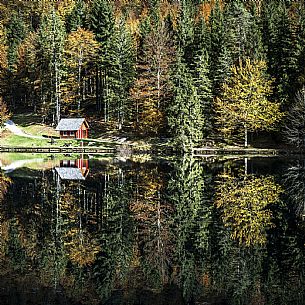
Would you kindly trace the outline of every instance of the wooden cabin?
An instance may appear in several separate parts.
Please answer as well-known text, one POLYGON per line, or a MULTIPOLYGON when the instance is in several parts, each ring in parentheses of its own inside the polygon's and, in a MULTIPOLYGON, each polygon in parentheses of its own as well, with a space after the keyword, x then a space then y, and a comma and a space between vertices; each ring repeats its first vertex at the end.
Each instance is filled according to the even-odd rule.
POLYGON ((85 118, 64 118, 66 119, 61 119, 59 123, 56 128, 56 130, 60 132, 60 137, 63 139, 87 139, 89 134, 89 125, 85 118))

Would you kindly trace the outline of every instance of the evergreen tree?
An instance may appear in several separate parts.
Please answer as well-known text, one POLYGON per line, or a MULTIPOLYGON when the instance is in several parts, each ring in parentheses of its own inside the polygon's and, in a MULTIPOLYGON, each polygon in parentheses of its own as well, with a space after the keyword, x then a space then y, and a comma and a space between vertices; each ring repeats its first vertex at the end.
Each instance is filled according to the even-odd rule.
POLYGON ((72 11, 66 18, 66 26, 67 32, 71 32, 76 30, 79 28, 84 28, 85 24, 86 16, 86 8, 84 2, 81 0, 77 0, 74 6, 72 11))
POLYGON ((18 13, 14 12, 11 17, 7 27, 7 42, 9 46, 8 51, 8 63, 9 67, 11 70, 15 70, 15 65, 17 58, 17 50, 18 46, 24 38, 26 33, 26 30, 24 22, 20 14, 21 13, 18 13))
POLYGON ((296 36, 295 29, 292 28, 291 20, 289 18, 289 11, 284 2, 271 1, 271 3, 265 4, 264 13, 265 40, 267 43, 268 50, 267 57, 269 64, 269 72, 271 76, 275 78, 275 85, 274 98, 281 102, 282 110, 287 110, 295 91, 298 67, 297 66, 298 50, 295 45, 294 38, 296 36))
POLYGON ((173 75, 173 94, 174 96, 168 110, 168 124, 170 129, 170 133, 178 150, 185 151, 190 151, 193 147, 195 145, 201 141, 203 136, 203 128, 204 124, 201 105, 196 88, 193 82, 192 77, 182 57, 181 53, 178 53, 173 75))
POLYGON ((89 28, 95 33, 97 41, 102 44, 103 47, 107 47, 107 43, 109 39, 113 34, 114 30, 114 26, 115 20, 114 22, 113 8, 111 2, 104 0, 94 0, 91 9, 89 17, 89 28))
POLYGON ((62 21, 54 10, 44 17, 41 24, 38 35, 38 55, 40 62, 40 76, 41 88, 42 110, 43 116, 46 117, 53 115, 52 121, 55 123, 59 122, 61 113, 61 101, 60 90, 63 66, 63 61, 62 57, 64 48, 65 32, 64 26, 62 21))
POLYGON ((228 47, 232 56, 234 64, 241 59, 249 58, 252 59, 262 59, 263 53, 262 39, 261 34, 255 19, 253 15, 245 8, 244 2, 240 1, 229 2, 224 13, 224 20, 226 32, 226 36, 228 47))
POLYGON ((109 119, 116 120, 118 130, 122 129, 124 123, 129 114, 128 115, 129 97, 129 90, 133 82, 135 71, 134 54, 132 48, 132 40, 130 35, 127 31, 124 23, 121 21, 115 26, 115 30, 109 42, 109 50, 107 54, 105 54, 105 59, 108 67, 106 73, 107 80, 106 87, 104 91, 105 106, 104 111, 105 121, 108 121, 109 119))
POLYGON ((189 2, 189 0, 182 0, 180 3, 180 13, 178 21, 177 31, 176 33, 177 37, 177 41, 176 43, 181 50, 183 51, 183 55, 185 60, 188 65, 190 65, 192 61, 192 56, 193 50, 192 50, 194 38, 194 13, 193 6, 189 2))
POLYGON ((108 53, 110 49, 110 41, 114 34, 115 28, 115 22, 112 4, 106 0, 95 0, 92 5, 89 16, 89 22, 88 26, 95 34, 97 42, 100 44, 99 60, 97 61, 96 80, 96 103, 98 112, 104 111, 104 121, 107 122, 109 118, 108 117, 108 107, 109 109, 108 100, 108 81, 107 76, 110 69, 110 64, 107 58, 109 58, 108 53))
POLYGON ((232 55, 229 49, 228 44, 228 39, 225 27, 223 10, 220 5, 219 0, 217 0, 216 4, 211 13, 210 20, 209 19, 211 33, 210 34, 211 43, 210 56, 213 60, 211 64, 211 68, 210 73, 213 86, 213 95, 217 95, 220 93, 222 84, 227 78, 230 74, 230 68, 233 63, 232 55))
POLYGON ((205 137, 211 133, 213 125, 213 115, 212 104, 213 100, 212 91, 212 84, 209 78, 210 74, 210 63, 209 56, 207 51, 203 49, 202 54, 197 56, 195 59, 194 84, 197 89, 197 93, 201 104, 202 114, 204 121, 203 132, 205 137))

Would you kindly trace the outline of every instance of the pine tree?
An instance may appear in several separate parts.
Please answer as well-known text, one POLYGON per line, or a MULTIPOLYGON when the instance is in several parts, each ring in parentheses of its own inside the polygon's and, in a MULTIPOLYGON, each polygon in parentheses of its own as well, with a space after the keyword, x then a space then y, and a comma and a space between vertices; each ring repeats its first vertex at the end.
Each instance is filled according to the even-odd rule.
POLYGON ((228 39, 225 27, 224 17, 223 10, 220 5, 219 0, 217 0, 216 4, 211 13, 209 21, 210 27, 210 31, 211 47, 209 57, 213 60, 211 64, 210 75, 210 79, 212 80, 213 88, 213 95, 217 95, 220 93, 222 84, 227 78, 230 74, 230 68, 233 64, 232 54, 231 53, 228 44, 228 39))
POLYGON ((105 61, 108 67, 106 73, 107 81, 104 92, 105 106, 104 111, 105 121, 110 120, 108 119, 116 120, 118 130, 122 129, 124 123, 129 114, 128 115, 129 97, 129 89, 130 89, 134 79, 135 70, 134 55, 132 48, 132 40, 130 34, 127 32, 125 24, 121 21, 115 26, 115 30, 109 42, 109 50, 107 54, 105 54, 105 61))
POLYGON ((54 9, 52 12, 44 17, 41 24, 38 35, 38 57, 40 61, 40 73, 42 108, 43 116, 46 117, 53 115, 52 121, 55 123, 59 122, 61 113, 61 102, 60 89, 63 66, 63 58, 62 58, 64 47, 65 31, 63 23, 59 16, 56 13, 54 9))
POLYGON ((295 92, 296 83, 297 63, 298 51, 294 43, 295 31, 292 27, 288 9, 285 3, 283 2, 272 1, 269 5, 265 4, 264 13, 264 25, 265 37, 264 39, 267 43, 268 50, 267 57, 269 64, 269 72, 271 76, 275 78, 275 84, 274 99, 280 100, 283 111, 287 109, 295 92))
MULTIPOLYGON (((240 59, 250 58, 251 59, 263 59, 263 51, 262 38, 261 33, 254 15, 251 14, 246 8, 244 2, 240 1, 235 1, 229 3, 226 8, 224 15, 225 21, 226 34, 228 42, 228 46, 230 50, 232 55, 233 61, 235 63, 240 59)), ((255 10, 253 14, 258 14, 255 10)))
POLYGON ((203 131, 205 137, 211 133, 213 125, 213 119, 212 104, 213 100, 212 91, 212 83, 209 77, 210 75, 210 65, 209 56, 207 51, 203 49, 202 54, 197 56, 195 60, 194 83, 197 89, 197 93, 201 104, 202 114, 204 122, 203 131))
POLYGON ((97 41, 102 44, 103 47, 106 47, 109 39, 113 34, 114 30, 114 26, 115 20, 114 22, 113 8, 110 2, 106 0, 94 0, 91 9, 89 17, 89 28, 95 33, 97 41))
POLYGON ((99 60, 97 61, 96 78, 96 105, 99 112, 104 112, 104 121, 107 122, 109 118, 108 117, 107 109, 109 108, 108 101, 108 83, 107 76, 110 69, 110 64, 107 60, 110 47, 110 41, 114 34, 115 28, 115 21, 112 4, 106 0, 94 0, 89 15, 89 21, 88 25, 90 30, 94 31, 97 42, 100 44, 99 60))
POLYGON ((204 124, 201 105, 196 88, 193 82, 192 77, 184 62, 180 53, 177 56, 177 61, 174 68, 173 81, 173 100, 168 109, 168 124, 170 129, 170 133, 178 150, 183 151, 189 151, 203 139, 203 128, 204 124))
POLYGON ((21 17, 20 13, 13 13, 10 19, 9 23, 7 27, 7 42, 9 46, 8 51, 8 61, 9 67, 11 70, 15 70, 15 65, 17 57, 17 50, 18 46, 24 38, 26 33, 25 25, 23 20, 21 17))
POLYGON ((76 30, 79 28, 84 28, 85 24, 86 14, 86 8, 84 2, 81 0, 77 0, 74 6, 72 11, 66 18, 66 26, 67 32, 71 32, 76 30))
POLYGON ((190 65, 192 61, 192 50, 194 38, 194 12, 193 7, 189 2, 189 0, 182 0, 180 3, 180 13, 178 21, 177 31, 176 33, 177 39, 176 43, 183 52, 183 56, 184 56, 187 64, 190 65))

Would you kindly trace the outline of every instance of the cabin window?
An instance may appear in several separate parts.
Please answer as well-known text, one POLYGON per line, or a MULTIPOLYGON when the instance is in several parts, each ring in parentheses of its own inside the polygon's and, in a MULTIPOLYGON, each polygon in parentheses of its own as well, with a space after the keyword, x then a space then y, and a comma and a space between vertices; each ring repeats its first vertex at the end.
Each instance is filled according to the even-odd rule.
POLYGON ((67 131, 63 131, 63 135, 66 136, 68 135, 68 132, 67 131))

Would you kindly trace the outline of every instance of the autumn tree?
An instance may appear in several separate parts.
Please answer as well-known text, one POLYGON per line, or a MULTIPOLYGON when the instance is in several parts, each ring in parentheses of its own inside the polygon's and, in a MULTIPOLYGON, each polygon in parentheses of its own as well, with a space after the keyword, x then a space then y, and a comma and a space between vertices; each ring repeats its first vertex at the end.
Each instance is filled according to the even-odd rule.
POLYGON ((161 23, 150 32, 144 40, 143 52, 140 56, 140 60, 137 68, 138 72, 138 76, 131 91, 133 103, 133 118, 136 128, 143 134, 158 134, 164 126, 165 122, 165 109, 167 108, 170 96, 170 85, 169 87, 170 70, 173 60, 173 54, 174 50, 171 42, 169 33, 165 23, 161 23))
POLYGON ((215 203, 216 207, 222 211, 222 219, 226 227, 230 228, 232 238, 236 240, 241 244, 245 244, 246 246, 264 244, 266 243, 266 230, 274 225, 272 219, 272 214, 270 206, 279 202, 279 196, 282 191, 280 186, 275 182, 273 177, 256 177, 251 175, 236 177, 227 174, 220 177, 217 189, 215 203))
POLYGON ((231 68, 231 76, 223 86, 221 97, 216 99, 215 108, 217 115, 216 120, 220 131, 226 136, 231 134, 236 131, 244 130, 244 146, 248 147, 248 131, 253 132, 259 130, 269 130, 274 128, 275 124, 279 122, 283 115, 280 111, 278 103, 267 100, 272 92, 272 81, 266 77, 265 71, 266 69, 266 62, 247 59, 244 62, 239 60, 239 63, 231 68))
POLYGON ((0 126, 4 124, 3 123, 7 121, 9 117, 9 113, 6 105, 2 98, 0 96, 0 126))
POLYGON ((6 85, 7 79, 8 60, 7 55, 8 48, 7 45, 6 33, 5 28, 1 22, 0 23, 0 78, 1 82, 0 87, 0 94, 2 95, 5 90, 7 91, 8 90, 6 85))
POLYGON ((81 28, 78 28, 77 30, 70 33, 67 37, 64 50, 65 72, 65 79, 62 87, 63 95, 64 107, 70 111, 75 111, 79 113, 82 109, 82 104, 85 98, 86 83, 91 75, 93 78, 93 70, 97 55, 98 45, 92 32, 81 28))

